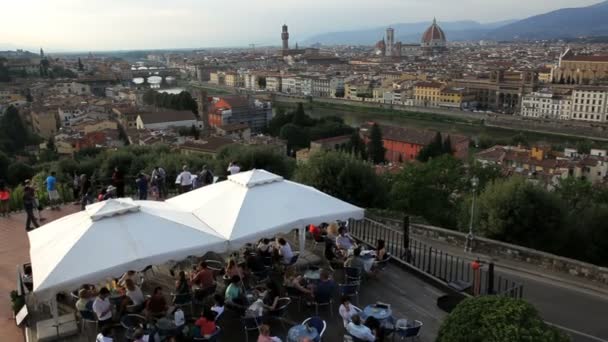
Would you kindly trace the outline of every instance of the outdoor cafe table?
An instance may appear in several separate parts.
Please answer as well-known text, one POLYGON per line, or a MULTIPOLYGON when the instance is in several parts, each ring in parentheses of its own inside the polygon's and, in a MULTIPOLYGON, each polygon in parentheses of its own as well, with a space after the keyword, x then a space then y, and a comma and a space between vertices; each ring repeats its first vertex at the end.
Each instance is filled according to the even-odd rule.
POLYGON ((384 321, 391 318, 392 316, 392 310, 389 308, 383 308, 379 307, 375 304, 371 304, 373 305, 369 305, 364 308, 361 314, 361 318, 373 317, 380 321, 384 321))
POLYGON ((320 280, 320 276, 321 270, 319 269, 309 269, 305 271, 303 276, 306 280, 315 283, 313 282, 317 282, 320 280))
POLYGON ((307 337, 314 341, 318 341, 319 335, 317 329, 313 327, 309 327, 305 325, 300 324, 294 326, 290 328, 287 336, 287 342, 299 342, 302 338, 307 337))

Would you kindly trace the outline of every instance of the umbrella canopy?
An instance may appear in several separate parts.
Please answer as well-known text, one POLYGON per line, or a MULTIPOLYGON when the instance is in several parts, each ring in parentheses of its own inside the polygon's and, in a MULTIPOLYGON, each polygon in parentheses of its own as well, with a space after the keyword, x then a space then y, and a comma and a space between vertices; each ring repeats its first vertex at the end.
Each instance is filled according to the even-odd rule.
POLYGON ((183 210, 191 212, 208 226, 228 240, 233 248, 260 238, 288 232, 295 228, 301 228, 309 224, 318 224, 337 220, 362 219, 364 215, 364 210, 328 195, 312 187, 286 180, 279 176, 264 170, 254 170, 229 176, 228 180, 209 185, 166 201, 183 210))
POLYGON ((192 255, 202 255, 208 251, 225 252, 227 245, 226 240, 189 213, 175 209, 169 204, 163 202, 139 201, 124 198, 100 202, 89 206, 83 211, 59 219, 29 233, 30 245, 30 254, 33 272, 34 292, 44 298, 62 290, 72 290, 84 283, 95 283, 110 277, 117 277, 129 270, 141 270, 150 265, 160 264, 173 260, 181 260, 192 255))

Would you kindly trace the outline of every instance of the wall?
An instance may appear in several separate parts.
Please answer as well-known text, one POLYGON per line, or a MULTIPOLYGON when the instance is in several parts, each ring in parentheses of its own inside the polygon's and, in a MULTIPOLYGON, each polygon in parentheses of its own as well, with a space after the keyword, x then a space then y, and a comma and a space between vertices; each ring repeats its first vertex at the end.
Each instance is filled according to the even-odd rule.
MULTIPOLYGON (((608 285, 608 268, 595 265, 559 256, 528 248, 476 236, 474 246, 474 251, 478 253, 494 257, 525 263, 555 272, 566 274, 573 276, 579 277, 585 280, 608 285)), ((432 226, 417 224, 410 224, 410 236, 416 236, 460 247, 464 246, 467 234, 432 226)), ((401 231, 402 229, 402 222, 397 220, 375 217, 373 219, 401 231)))

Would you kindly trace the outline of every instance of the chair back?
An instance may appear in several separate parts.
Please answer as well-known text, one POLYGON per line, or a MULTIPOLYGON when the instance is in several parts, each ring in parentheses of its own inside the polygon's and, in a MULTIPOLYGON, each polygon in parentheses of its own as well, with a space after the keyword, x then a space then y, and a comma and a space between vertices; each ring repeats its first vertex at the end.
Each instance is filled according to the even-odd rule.
POLYGON ((254 330, 258 330, 258 326, 263 323, 261 323, 261 317, 241 317, 241 324, 243 325, 244 329, 250 331, 254 330))
POLYGON ((340 295, 343 296, 353 296, 357 295, 358 289, 358 284, 339 284, 338 286, 340 295))
POLYGON ((281 317, 285 315, 287 312, 289 305, 291 302, 291 298, 287 297, 281 297, 283 298, 279 298, 277 304, 277 308, 274 310, 269 312, 269 315, 277 317, 281 317))
POLYGON ((318 316, 314 316, 309 318, 308 318, 301 324, 306 325, 307 325, 315 328, 321 337, 322 337, 325 331, 327 325, 325 321, 319 317, 318 316))

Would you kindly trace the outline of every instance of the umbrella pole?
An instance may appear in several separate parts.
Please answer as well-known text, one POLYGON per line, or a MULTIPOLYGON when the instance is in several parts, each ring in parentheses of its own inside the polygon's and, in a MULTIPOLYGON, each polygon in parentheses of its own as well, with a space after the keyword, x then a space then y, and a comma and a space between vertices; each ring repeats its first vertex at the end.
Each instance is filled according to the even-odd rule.
POLYGON ((306 235, 306 230, 305 228, 303 229, 298 229, 299 235, 299 246, 300 254, 302 254, 303 253, 305 248, 306 235))
POLYGON ((56 297, 56 295, 55 295, 50 299, 49 303, 50 311, 52 315, 54 321, 54 325, 56 329, 57 338, 59 338, 60 337, 59 328, 60 325, 59 320, 58 305, 56 297))

